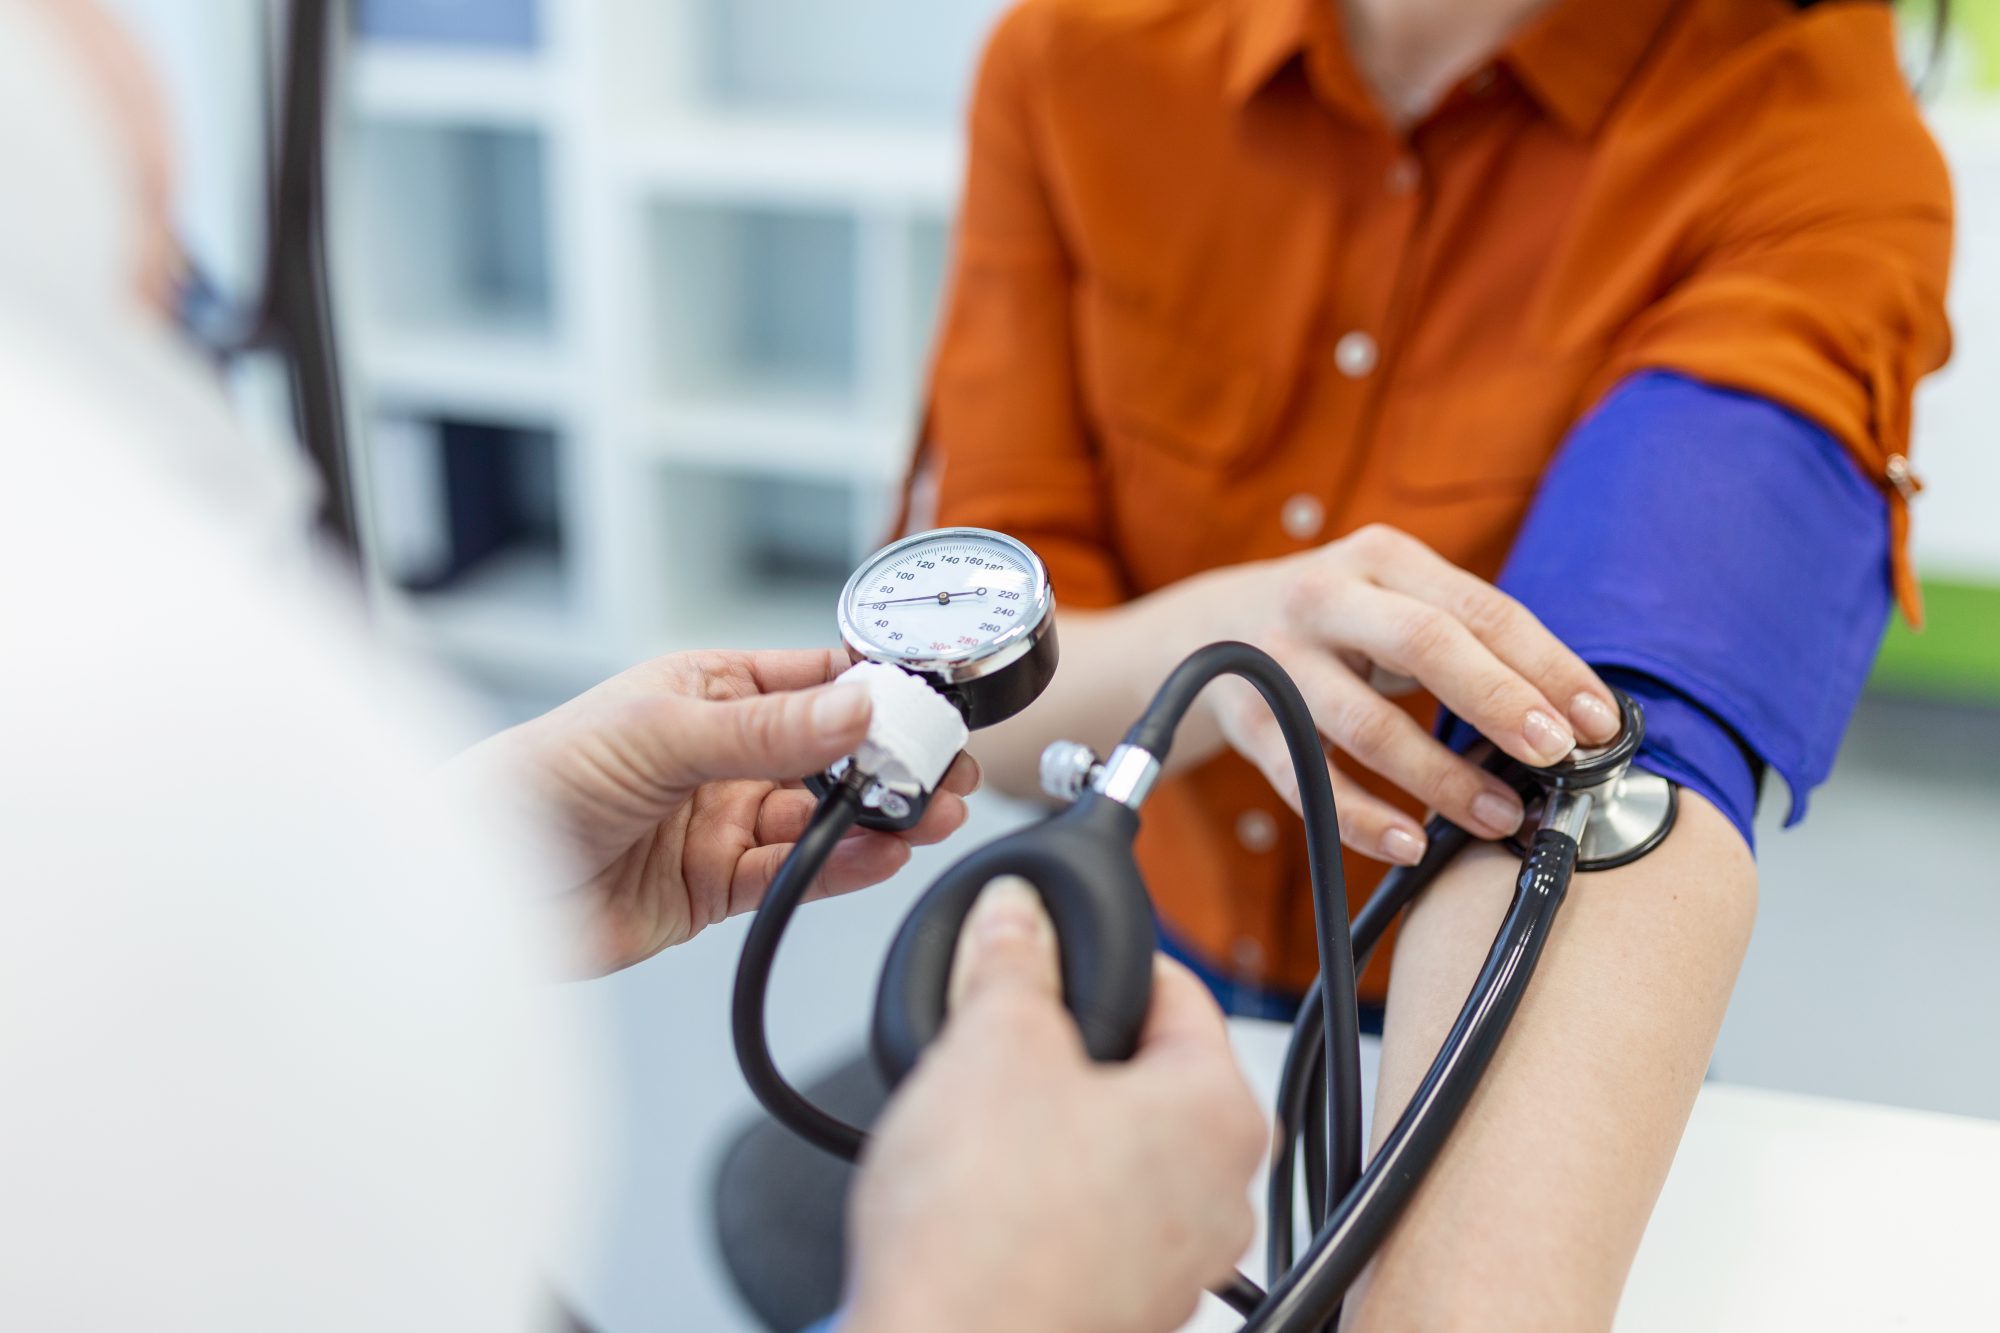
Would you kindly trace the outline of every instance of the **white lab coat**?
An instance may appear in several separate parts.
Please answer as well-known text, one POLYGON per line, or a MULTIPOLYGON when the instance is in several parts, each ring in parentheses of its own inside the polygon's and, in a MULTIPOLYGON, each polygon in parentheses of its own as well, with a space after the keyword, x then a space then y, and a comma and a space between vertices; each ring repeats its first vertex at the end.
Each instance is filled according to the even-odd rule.
POLYGON ((0 255, 0 1329, 208 1332, 546 1329, 549 1281, 576 1273, 602 1140, 589 987, 553 985, 571 931, 554 894, 561 870, 507 806, 441 797, 432 773, 470 716, 439 682, 374 651, 355 612, 314 575, 299 538, 310 491, 296 462, 242 438, 208 376, 99 277, 120 262, 118 158, 53 48, 16 0, 0 0, 0 214, 41 207, 73 213, 5 227, 0 255))

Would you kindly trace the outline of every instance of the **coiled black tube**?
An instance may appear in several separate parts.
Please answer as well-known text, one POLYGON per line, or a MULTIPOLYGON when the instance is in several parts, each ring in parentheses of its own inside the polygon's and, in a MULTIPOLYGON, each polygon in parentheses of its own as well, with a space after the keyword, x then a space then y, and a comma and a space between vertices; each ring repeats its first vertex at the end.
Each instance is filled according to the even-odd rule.
POLYGON ((831 852, 861 814, 861 776, 852 773, 823 797, 803 834, 770 885, 753 918, 741 954, 732 997, 731 1022, 735 1048, 746 1083, 775 1119, 807 1142, 845 1160, 856 1161, 867 1138, 864 1131, 833 1116, 806 1099, 779 1073, 770 1051, 765 1026, 767 990, 777 950, 790 919, 831 852))
POLYGON ((1267 1297, 1265 1291, 1239 1271, 1211 1292, 1227 1304, 1237 1313, 1247 1318, 1253 1314, 1267 1297))
POLYGON ((1328 1104, 1327 1187, 1329 1197, 1339 1198, 1359 1176, 1361 1157, 1361 1091, 1358 1006, 1336 806, 1319 730, 1297 686, 1274 659, 1258 648, 1239 642, 1219 642, 1195 651, 1168 676, 1143 714, 1126 735, 1124 743, 1148 751, 1164 763, 1179 724, 1201 690, 1222 675, 1236 675, 1256 687, 1272 711, 1285 741, 1297 781, 1307 837, 1308 863, 1319 958, 1319 991, 1330 999, 1322 1042, 1328 1104))
MULTIPOLYGON (((1336 806, 1319 730, 1297 686, 1274 659, 1258 648, 1239 642, 1221 642, 1199 649, 1174 669, 1124 738, 1125 744, 1145 750, 1164 764, 1176 731, 1198 694, 1221 675, 1235 675, 1255 686, 1278 722, 1295 773, 1305 825, 1320 974, 1314 989, 1333 1000, 1321 1008, 1319 1068, 1332 1076, 1313 1080, 1325 1107, 1310 1118, 1320 1136, 1309 1157, 1321 1197, 1341 1197, 1360 1176, 1362 1147, 1358 1001, 1336 806)), ((1257 1289, 1239 1274, 1232 1285, 1216 1293, 1247 1315, 1239 1297, 1257 1289)), ((1280 1126, 1288 1150, 1298 1130, 1280 1126)))
MULTIPOLYGON (((1277 1148, 1267 1185, 1267 1274, 1281 1274, 1293 1264, 1293 1190, 1299 1143, 1322 1138, 1326 1134, 1310 1091, 1324 1082, 1324 1014, 1320 982, 1315 981, 1303 998, 1286 1053, 1277 1094, 1277 1148)), ((1437 816, 1428 822, 1425 854, 1416 865, 1391 869, 1353 920, 1350 929, 1354 974, 1359 975, 1396 916, 1473 840, 1467 831, 1437 816)), ((1308 1189, 1310 1227, 1315 1233, 1325 1220, 1324 1206, 1316 1206, 1308 1189)), ((1308 1156, 1308 1183, 1312 1175, 1308 1156)))
MULTIPOLYGON (((1317 728, 1295 685, 1270 656, 1244 643, 1219 643, 1198 651, 1174 670, 1125 740, 1165 761, 1176 729, 1201 689, 1223 674, 1239 675, 1258 689, 1278 721, 1296 774, 1306 827, 1320 972, 1300 1009, 1279 1090, 1280 1145, 1268 1187, 1271 1285, 1268 1296, 1240 1274, 1217 1290, 1255 1333, 1318 1333, 1336 1320, 1347 1290, 1401 1213, 1462 1113, 1517 1009, 1575 868, 1578 846, 1567 834, 1542 829, 1530 847, 1510 909, 1471 993, 1411 1102, 1365 1172, 1361 1168, 1359 1033, 1355 977, 1393 918, 1471 839, 1461 828, 1433 820, 1426 854, 1417 866, 1392 872, 1349 926, 1332 787, 1317 728), (1315 1234, 1301 1262, 1291 1265, 1295 1155, 1303 1142, 1308 1168, 1308 1204, 1315 1234)), ((739 965, 732 1007, 733 1033, 746 1080, 773 1117, 810 1143, 849 1161, 858 1157, 866 1135, 808 1102, 775 1069, 764 1031, 766 989, 775 954, 787 923, 828 854, 860 815, 860 778, 853 774, 825 797, 754 917, 739 965)))
POLYGON ((1272 1283, 1269 1299, 1245 1325, 1245 1333, 1300 1333, 1321 1328, 1408 1203, 1471 1098, 1526 990, 1568 887, 1577 855, 1577 843, 1566 834, 1545 828, 1537 833, 1517 881, 1513 902, 1464 1007, 1404 1113, 1353 1190, 1340 1199, 1298 1265, 1272 1283))

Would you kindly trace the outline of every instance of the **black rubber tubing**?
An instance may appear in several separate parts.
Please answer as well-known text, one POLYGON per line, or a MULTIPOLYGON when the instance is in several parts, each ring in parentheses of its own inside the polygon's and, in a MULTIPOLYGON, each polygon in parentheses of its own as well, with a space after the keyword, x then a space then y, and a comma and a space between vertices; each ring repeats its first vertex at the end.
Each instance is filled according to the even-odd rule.
POLYGON ((821 800, 801 837, 768 888, 747 933, 735 979, 731 1011, 732 1034, 739 1063, 748 1086, 776 1120, 808 1143, 847 1161, 857 1160, 866 1140, 865 1132, 816 1107, 783 1077, 770 1053, 765 1024, 768 986, 777 950, 790 919, 832 851, 861 814, 860 780, 851 774, 821 800))
MULTIPOLYGON (((1267 1188, 1267 1274, 1281 1274, 1293 1263, 1293 1190, 1298 1144, 1322 1138, 1325 1132, 1310 1101, 1310 1089, 1323 1084, 1324 1016, 1319 982, 1315 981, 1302 1000, 1287 1050, 1276 1101, 1278 1115, 1277 1146, 1267 1188)), ((1391 869, 1350 926, 1355 974, 1360 974, 1396 916, 1473 840, 1467 831, 1441 818, 1433 818, 1427 825, 1426 851, 1416 865, 1391 869)), ((1307 1209, 1314 1232, 1326 1218, 1323 1205, 1307 1209)))
POLYGON ((1299 790, 1299 803, 1304 818, 1319 964, 1318 989, 1331 999, 1323 1029, 1322 1068, 1331 1072, 1326 1085, 1329 1123, 1327 1176, 1330 1197, 1339 1198, 1361 1174, 1361 1092, 1358 1003, 1336 808, 1328 766, 1318 727, 1295 683, 1271 656, 1246 643, 1220 642, 1197 650, 1172 671, 1124 742, 1152 753, 1164 765, 1176 730, 1198 693, 1221 675, 1234 674, 1255 686, 1271 709, 1284 738, 1299 790))
POLYGON ((1537 833, 1517 880, 1512 904, 1464 1006, 1408 1106, 1354 1188, 1341 1197, 1300 1262, 1271 1284, 1269 1299, 1244 1325, 1245 1333, 1304 1333, 1322 1328, 1414 1194, 1473 1095, 1530 982, 1572 876, 1578 847, 1568 835, 1545 828, 1537 833))

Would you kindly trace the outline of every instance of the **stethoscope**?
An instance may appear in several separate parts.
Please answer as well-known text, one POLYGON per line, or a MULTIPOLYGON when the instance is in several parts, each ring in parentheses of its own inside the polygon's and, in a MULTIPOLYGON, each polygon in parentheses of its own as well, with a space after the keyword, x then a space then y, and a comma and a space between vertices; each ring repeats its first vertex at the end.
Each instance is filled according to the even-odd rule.
POLYGON ((283 17, 281 72, 275 92, 263 263, 258 293, 240 303, 223 302, 192 267, 180 295, 178 316, 184 332, 222 364, 257 353, 276 354, 288 369, 300 442, 322 484, 320 525, 331 542, 350 556, 358 555, 359 510, 353 460, 347 445, 346 408, 330 291, 326 227, 326 149, 336 6, 328 0, 291 0, 283 17))
MULTIPOLYGON (((1334 798, 1319 733, 1299 689, 1271 656, 1244 643, 1220 642, 1198 650, 1177 666, 1109 756, 1063 741, 1043 753, 1042 785, 1060 809, 974 851, 946 870, 916 902, 897 931, 882 968, 869 1037, 874 1060, 893 1089, 945 1024, 948 977, 958 932, 983 886, 998 875, 1020 875, 1039 890, 1059 938, 1063 997, 1093 1059, 1122 1060, 1134 1052, 1151 999, 1154 915, 1133 851, 1142 808, 1194 698, 1217 677, 1235 675, 1255 686, 1278 720, 1299 782, 1320 968, 1295 1020, 1277 1092, 1278 1143, 1267 1185, 1267 1291, 1241 1275, 1216 1292, 1256 1330, 1319 1330, 1335 1319, 1346 1293, 1435 1162, 1518 1010, 1575 873, 1626 865, 1660 845, 1675 822, 1677 787, 1631 766, 1645 729, 1640 705, 1619 693, 1623 725, 1616 741, 1536 769, 1490 753, 1483 761, 1529 802, 1531 834, 1509 843, 1523 858, 1510 906, 1463 1007, 1415 1093, 1374 1156, 1363 1165, 1357 974, 1392 921, 1473 838, 1454 824, 1433 818, 1422 861, 1391 872, 1352 921, 1348 920, 1334 798), (1309 1239, 1295 1247, 1296 1189, 1302 1181, 1309 1239)), ((851 658, 889 664, 925 682, 974 729, 1010 718, 1043 692, 1057 667, 1054 601, 1045 567, 1027 546, 999 532, 959 527, 918 534, 884 548, 858 568, 842 593, 836 617, 851 658)), ((777 1120, 824 1151, 854 1161, 866 1134, 811 1103, 776 1070, 765 1035, 764 1002, 776 949, 809 884, 850 827, 909 828, 930 794, 903 779, 890 785, 851 760, 810 781, 821 801, 753 919, 736 977, 731 1021, 740 1064, 753 1091, 777 1120)))

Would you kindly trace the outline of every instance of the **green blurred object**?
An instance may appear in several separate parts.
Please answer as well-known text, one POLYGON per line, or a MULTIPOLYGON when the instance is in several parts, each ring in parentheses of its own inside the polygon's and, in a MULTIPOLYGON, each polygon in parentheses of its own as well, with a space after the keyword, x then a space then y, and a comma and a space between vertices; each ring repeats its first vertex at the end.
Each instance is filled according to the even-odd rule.
MULTIPOLYGON (((1973 85, 1982 92, 2000 92, 2000 0, 1953 0, 1950 12, 1950 42, 1968 47, 1973 85)), ((1915 20, 1914 30, 1928 33, 1936 8, 1934 0, 1921 0, 1906 6, 1910 19, 1915 20)))
POLYGON ((1900 617, 1894 618, 1876 661, 1869 683, 1871 689, 2000 702, 2000 585, 1965 582, 1926 580, 1923 585, 1926 629, 1914 633, 1900 617))

